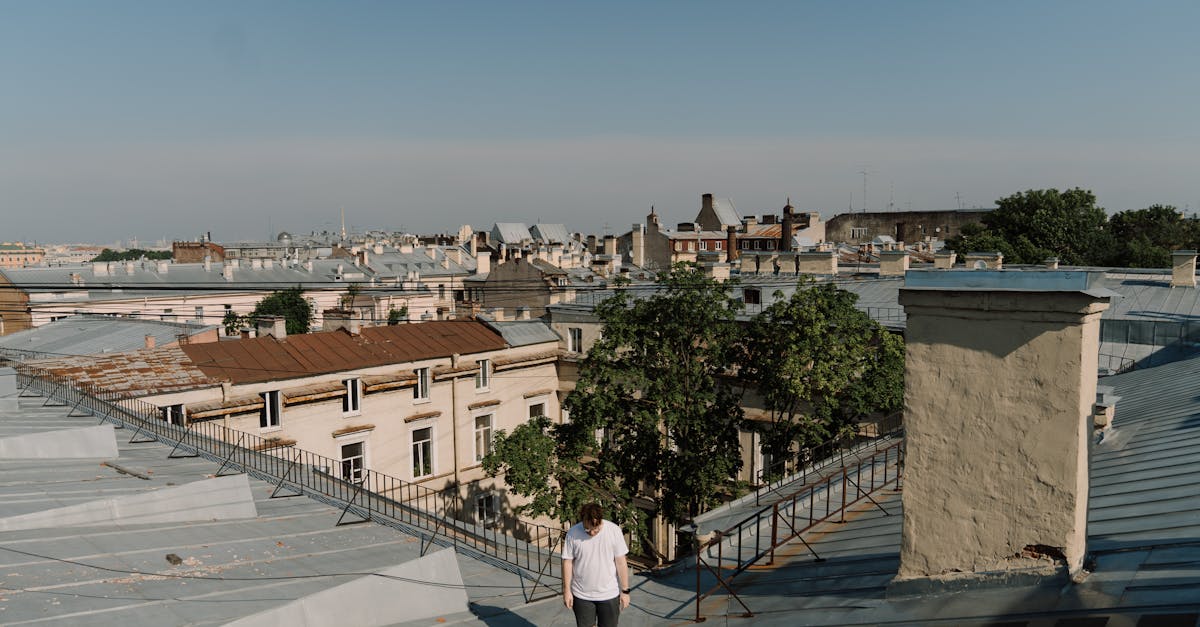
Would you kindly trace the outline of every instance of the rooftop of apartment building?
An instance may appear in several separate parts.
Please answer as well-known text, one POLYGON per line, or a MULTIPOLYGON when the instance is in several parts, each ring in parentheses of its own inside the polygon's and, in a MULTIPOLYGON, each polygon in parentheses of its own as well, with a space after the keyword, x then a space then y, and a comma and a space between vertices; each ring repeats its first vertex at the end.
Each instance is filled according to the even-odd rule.
POLYGON ((282 340, 270 335, 240 340, 171 346, 106 355, 80 355, 27 361, 30 367, 106 390, 135 396, 210 387, 226 382, 237 384, 287 380, 323 374, 352 371, 422 360, 478 353, 559 340, 541 321, 518 321, 502 323, 456 320, 362 328, 357 334, 344 329, 288 336, 282 340))
POLYGON ((533 582, 493 563, 452 551, 444 535, 436 542, 412 529, 362 520, 337 503, 301 496, 249 474, 233 474, 218 458, 178 455, 170 445, 130 436, 131 428, 113 430, 112 423, 41 397, 24 397, 0 380, 0 423, 0 610, 4 625, 76 624, 125 626, 160 625, 249 625, 296 624, 417 625, 501 620, 524 602, 533 582))
POLYGON ((80 314, 53 321, 37 328, 0 336, 0 350, 8 354, 20 353, 32 358, 39 357, 102 354, 129 351, 150 346, 164 346, 178 341, 181 335, 191 341, 210 333, 215 340, 217 326, 86 314, 80 314))

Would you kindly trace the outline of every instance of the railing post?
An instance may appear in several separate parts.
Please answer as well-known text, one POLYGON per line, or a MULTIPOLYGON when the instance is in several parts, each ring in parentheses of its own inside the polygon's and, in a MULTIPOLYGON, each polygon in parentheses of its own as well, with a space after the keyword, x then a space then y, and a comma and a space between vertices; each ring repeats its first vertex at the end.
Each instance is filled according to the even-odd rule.
POLYGON ((768 565, 774 565, 775 549, 778 543, 778 526, 779 504, 778 502, 772 507, 771 528, 771 545, 768 565))

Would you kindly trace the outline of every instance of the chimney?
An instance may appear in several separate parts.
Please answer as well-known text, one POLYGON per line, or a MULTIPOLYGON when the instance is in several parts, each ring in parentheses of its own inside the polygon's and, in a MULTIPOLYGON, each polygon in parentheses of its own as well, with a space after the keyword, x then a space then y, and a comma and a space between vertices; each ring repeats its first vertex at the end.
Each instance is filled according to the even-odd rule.
POLYGON ((127 275, 131 275, 135 274, 136 269, 136 265, 134 261, 130 260, 125 263, 125 270, 127 275))
POLYGON ((489 274, 490 270, 490 265, 491 259, 490 252, 486 249, 481 249, 476 254, 476 269, 475 273, 479 275, 489 274))
POLYGON ((151 334, 146 334, 144 337, 144 347, 147 349, 151 349, 155 348, 156 344, 156 337, 151 334))
POLYGON ((645 266, 645 234, 643 225, 634 222, 631 231, 631 261, 633 265, 640 267, 645 266))
POLYGON ((910 262, 909 253, 905 250, 894 250, 880 252, 880 276, 903 276, 909 268, 910 262))
POLYGON ((456 246, 446 251, 446 255, 456 264, 461 265, 464 258, 463 254, 464 252, 462 248, 456 246))
POLYGON ((1003 266, 1003 255, 999 252, 967 252, 964 257, 965 264, 969 270, 1001 270, 1003 266))
POLYGON ((603 253, 606 255, 615 256, 617 253, 617 242, 615 236, 611 235, 605 235, 603 239, 603 253))
POLYGON ((597 250, 596 245, 596 235, 588 235, 586 241, 587 251, 595 254, 597 250))
POLYGON ((1033 273, 910 273, 898 299, 907 314, 904 422, 906 437, 905 475, 902 498, 904 515, 899 573, 891 588, 895 592, 924 590, 928 584, 968 585, 972 582, 1002 581, 1004 571, 1053 576, 1076 573, 1082 568, 1086 547, 1089 448, 1097 386, 1100 316, 1109 306, 1111 293, 1089 289, 1087 272, 1033 273))
POLYGON ((227 281, 233 281, 234 271, 236 264, 226 263, 223 267, 222 271, 224 280, 227 281))
POLYGON ((274 260, 271 258, 265 258, 262 263, 264 269, 273 269, 274 264, 274 260))
POLYGON ((313 272, 313 260, 309 260, 304 263, 304 267, 306 272, 311 273, 313 272))
POLYGON ((427 256, 431 259, 436 259, 437 255, 437 245, 433 243, 425 245, 425 251, 427 256))
POLYGON ((241 328, 239 331, 239 335, 240 339, 245 340, 251 338, 251 330, 248 328, 241 328))
POLYGON ((206 254, 204 258, 203 265, 205 273, 211 272, 212 266, 212 261, 211 256, 206 254))
POLYGON ((702 195, 702 211, 712 212, 714 210, 713 195, 710 193, 706 193, 702 195))
POLYGON ((269 335, 273 336, 276 340, 282 340, 286 338, 286 322, 284 317, 280 316, 263 316, 255 320, 257 336, 262 337, 269 335))
POLYGON ((373 252, 378 255, 382 255, 384 252, 384 248, 382 244, 376 244, 373 248, 373 252))
POLYGON ((1047 269, 1053 270, 1057 270, 1059 267, 1059 259, 1056 257, 1050 257, 1044 260, 1044 264, 1047 269))
POLYGON ((107 262, 93 262, 92 267, 94 276, 109 276, 109 266, 107 262))
POLYGON ((331 308, 323 311, 323 318, 322 331, 333 331, 341 329, 345 329, 352 335, 359 335, 361 331, 361 322, 356 311, 338 308, 331 308))
POLYGON ((732 225, 727 227, 726 254, 726 261, 731 264, 738 260, 739 253, 737 246, 737 227, 732 225))
POLYGON ((798 273, 803 274, 837 275, 838 271, 838 262, 837 251, 810 251, 797 253, 798 263, 798 273))
POLYGON ((753 230, 758 226, 758 221, 756 216, 748 216, 743 219, 743 223, 744 231, 749 234, 753 230))
POLYGON ((251 260, 251 269, 258 270, 262 269, 262 258, 255 258, 251 260))
POLYGON ((954 251, 944 250, 939 252, 935 253, 934 258, 935 269, 952 269, 956 259, 956 254, 954 251))
POLYGON ((1171 285, 1173 287, 1195 287, 1195 282, 1197 250, 1177 250, 1172 252, 1173 271, 1171 285))
POLYGON ((779 250, 784 251, 792 251, 793 221, 793 208, 790 203, 790 197, 783 209, 781 232, 779 244, 779 250))

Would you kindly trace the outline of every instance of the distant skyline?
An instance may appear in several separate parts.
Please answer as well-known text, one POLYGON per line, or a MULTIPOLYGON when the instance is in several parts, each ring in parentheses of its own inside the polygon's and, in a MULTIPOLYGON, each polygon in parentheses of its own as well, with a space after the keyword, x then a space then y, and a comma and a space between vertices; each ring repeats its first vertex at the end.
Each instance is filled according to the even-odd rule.
POLYGON ((463 223, 482 229, 497 221, 564 223, 573 231, 621 233, 644 219, 652 204, 669 226, 695 217, 703 193, 732 198, 742 215, 778 212, 789 195, 797 208, 831 216, 865 207, 872 211, 990 206, 999 198, 1025 189, 1084 187, 1112 212, 1162 203, 1195 213, 1200 207, 1199 66, 1193 32, 1200 10, 1196 2, 634 2, 83 2, 4 2, 0 31, 0 216, 0 241, 95 242, 194 238, 209 231, 217 241, 262 240, 281 230, 303 233, 338 229, 343 207, 348 228, 454 232, 463 223))

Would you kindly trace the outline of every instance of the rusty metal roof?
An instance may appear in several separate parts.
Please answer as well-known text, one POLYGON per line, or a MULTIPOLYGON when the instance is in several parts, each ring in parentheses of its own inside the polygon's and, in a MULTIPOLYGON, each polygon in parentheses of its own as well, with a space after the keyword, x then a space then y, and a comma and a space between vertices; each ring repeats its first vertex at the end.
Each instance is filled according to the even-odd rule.
POLYGON ((193 365, 191 360, 178 346, 171 346, 98 356, 78 356, 25 362, 25 365, 96 387, 107 392, 135 395, 156 394, 211 386, 220 383, 213 380, 204 372, 193 365))
POLYGON ((388 365, 461 354, 470 354, 505 348, 507 344, 500 335, 483 324, 475 321, 432 321, 423 323, 363 328, 360 335, 352 335, 344 330, 289 336, 282 340, 266 337, 228 342, 186 345, 181 348, 190 358, 192 364, 213 379, 230 381, 237 384, 287 379, 388 365))

